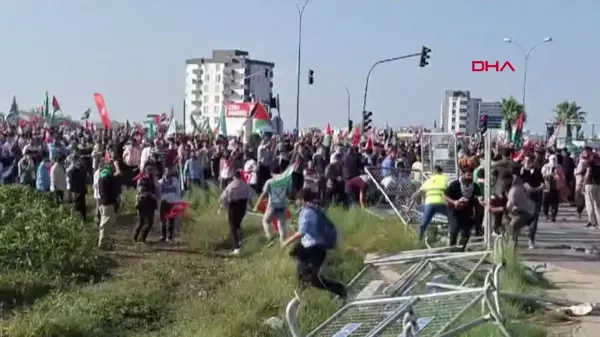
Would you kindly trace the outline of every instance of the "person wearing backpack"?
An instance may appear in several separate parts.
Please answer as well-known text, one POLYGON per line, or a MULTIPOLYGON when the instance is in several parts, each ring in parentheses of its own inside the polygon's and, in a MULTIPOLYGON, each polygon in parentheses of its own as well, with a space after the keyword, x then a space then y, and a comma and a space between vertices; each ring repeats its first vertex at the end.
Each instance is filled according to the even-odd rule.
POLYGON ((293 244, 290 254, 297 262, 297 269, 300 292, 301 291, 311 286, 334 293, 343 299, 347 299, 347 293, 346 286, 338 281, 330 280, 320 275, 320 271, 329 250, 334 249, 337 243, 337 231, 335 226, 322 210, 315 205, 316 198, 316 194, 308 189, 302 189, 297 196, 297 201, 301 209, 298 216, 298 231, 281 244, 284 248, 293 244))

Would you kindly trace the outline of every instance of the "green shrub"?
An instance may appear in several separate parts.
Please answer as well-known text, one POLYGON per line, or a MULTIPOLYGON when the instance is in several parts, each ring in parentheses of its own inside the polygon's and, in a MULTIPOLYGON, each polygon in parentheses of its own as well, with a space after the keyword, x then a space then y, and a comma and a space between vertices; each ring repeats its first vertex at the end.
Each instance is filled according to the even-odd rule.
POLYGON ((36 302, 32 307, 17 313, 12 319, 1 326, 0 334, 13 337, 103 337, 126 336, 136 331, 153 331, 169 323, 171 319, 171 309, 169 300, 171 295, 171 285, 165 273, 154 273, 146 279, 121 279, 111 283, 105 283, 70 292, 58 292, 36 302))
POLYGON ((56 207, 49 196, 29 188, 16 185, 0 186, 0 269, 7 271, 31 272, 40 274, 48 278, 90 279, 100 277, 106 270, 106 260, 101 254, 97 247, 97 231, 94 226, 84 223, 77 218, 71 215, 71 210, 66 207, 56 207))

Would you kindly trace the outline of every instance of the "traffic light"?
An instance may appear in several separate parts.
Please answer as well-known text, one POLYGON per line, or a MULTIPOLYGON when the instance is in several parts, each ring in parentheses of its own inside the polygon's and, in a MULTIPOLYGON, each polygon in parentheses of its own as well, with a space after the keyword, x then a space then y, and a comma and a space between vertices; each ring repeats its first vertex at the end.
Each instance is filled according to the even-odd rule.
POLYGON ((311 69, 309 69, 308 76, 308 84, 310 85, 314 84, 314 71, 311 69))
POLYGON ((432 50, 428 48, 424 46, 423 45, 420 57, 420 61, 419 65, 420 67, 424 67, 428 65, 429 64, 428 59, 430 58, 429 54, 431 51, 432 50))
POLYGON ((482 134, 486 132, 488 127, 488 117, 486 114, 482 114, 480 117, 479 124, 479 130, 482 134))
POLYGON ((362 120, 362 127, 363 133, 365 133, 369 131, 372 127, 370 125, 372 122, 371 117, 373 114, 372 112, 368 111, 363 111, 362 120))
POLYGON ((348 121, 348 132, 351 132, 353 129, 353 122, 350 118, 348 121))

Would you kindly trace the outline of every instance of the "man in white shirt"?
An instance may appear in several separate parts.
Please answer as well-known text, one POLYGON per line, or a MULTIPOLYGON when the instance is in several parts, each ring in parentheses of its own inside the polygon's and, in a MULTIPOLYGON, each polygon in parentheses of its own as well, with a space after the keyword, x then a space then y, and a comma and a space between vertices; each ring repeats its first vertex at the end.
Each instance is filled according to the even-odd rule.
POLYGON ((50 182, 51 180, 50 189, 55 196, 56 201, 59 205, 64 203, 64 195, 67 188, 66 173, 64 165, 65 161, 65 156, 60 156, 57 161, 52 167, 50 171, 50 182))
POLYGON ((152 149, 152 145, 148 142, 145 139, 142 143, 143 148, 140 155, 140 161, 139 168, 142 172, 146 164, 150 158, 152 149))

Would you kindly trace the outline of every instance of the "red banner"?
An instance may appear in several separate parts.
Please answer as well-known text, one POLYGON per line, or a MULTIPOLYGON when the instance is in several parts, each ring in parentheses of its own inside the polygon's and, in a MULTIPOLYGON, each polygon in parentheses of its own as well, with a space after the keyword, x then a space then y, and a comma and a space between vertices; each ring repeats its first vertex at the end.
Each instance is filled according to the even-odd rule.
POLYGON ((226 117, 236 117, 245 118, 249 117, 256 104, 252 102, 244 102, 240 103, 230 102, 225 104, 226 117))
POLYGON ((111 123, 108 111, 107 111, 104 98, 103 98, 102 94, 98 93, 94 93, 94 97, 101 119, 101 120, 104 125, 106 129, 111 129, 111 123))

